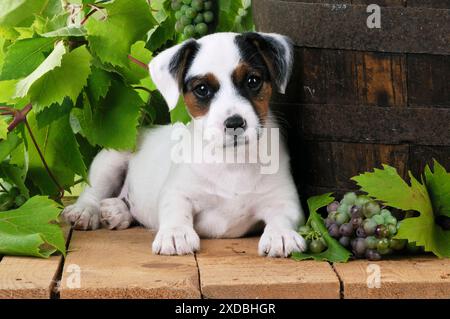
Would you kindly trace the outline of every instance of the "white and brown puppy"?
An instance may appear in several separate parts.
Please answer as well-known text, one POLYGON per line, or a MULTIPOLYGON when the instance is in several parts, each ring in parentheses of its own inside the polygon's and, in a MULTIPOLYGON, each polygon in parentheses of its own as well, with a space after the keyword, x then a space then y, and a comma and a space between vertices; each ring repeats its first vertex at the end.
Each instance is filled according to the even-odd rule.
MULTIPOLYGON (((95 229, 102 225, 111 229, 125 229, 135 220, 146 227, 158 230, 153 245, 153 252, 158 254, 179 255, 192 253, 200 248, 199 236, 213 238, 230 238, 243 236, 249 232, 264 229, 259 245, 259 254, 274 257, 286 257, 292 253, 305 250, 305 241, 295 230, 305 220, 290 171, 288 154, 284 147, 279 147, 279 168, 272 174, 261 174, 260 163, 175 163, 170 159, 174 143, 171 135, 175 126, 169 125, 155 128, 142 132, 138 150, 134 154, 109 150, 104 150, 97 155, 90 169, 90 184, 75 204, 66 208, 62 215, 78 229, 95 229)), ((186 127, 192 131, 196 127, 216 129, 224 134, 224 141, 219 147, 236 150, 262 140, 260 132, 265 128, 276 127, 269 108, 272 91, 284 92, 291 73, 293 56, 292 47, 288 39, 280 35, 259 33, 217 33, 195 40, 190 40, 162 52, 149 64, 152 79, 165 99, 170 109, 174 108, 182 93, 193 121, 186 127), (229 128, 240 129, 245 142, 241 145, 236 143, 236 137, 227 133, 229 128)))

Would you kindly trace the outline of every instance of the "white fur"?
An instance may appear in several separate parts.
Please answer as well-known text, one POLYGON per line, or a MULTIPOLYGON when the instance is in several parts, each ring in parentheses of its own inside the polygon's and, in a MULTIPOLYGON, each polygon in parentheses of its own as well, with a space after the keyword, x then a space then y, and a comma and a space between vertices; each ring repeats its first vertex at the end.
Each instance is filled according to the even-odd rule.
MULTIPOLYGON (((305 250, 305 241, 295 230, 304 220, 297 192, 290 173, 288 152, 283 145, 280 150, 280 161, 278 173, 263 176, 260 172, 260 164, 205 164, 176 164, 171 161, 171 150, 174 143, 171 139, 173 125, 153 128, 142 132, 138 151, 133 154, 104 150, 95 158, 90 171, 90 183, 75 205, 65 208, 64 217, 81 229, 97 229, 101 222, 109 228, 123 229, 129 226, 132 217, 147 228, 158 230, 153 245, 153 253, 171 255, 192 253, 200 248, 199 236, 214 238, 232 238, 242 236, 253 230, 257 230, 261 221, 266 225, 259 246, 259 254, 274 257, 287 257, 290 253, 305 250), (128 169, 124 187, 119 197, 126 196, 130 209, 111 194, 121 181, 120 174, 128 169)), ((234 43, 235 33, 222 33, 205 37, 199 40, 201 47, 187 75, 211 73, 220 81, 220 89, 211 104, 208 114, 191 122, 187 128, 193 132, 196 123, 203 127, 219 128, 223 131, 224 120, 231 115, 237 113, 243 116, 251 128, 258 128, 258 119, 250 103, 238 95, 231 82, 231 73, 240 61, 239 53, 234 43)), ((176 47, 165 51, 155 58, 150 65, 151 77, 171 107, 176 103, 180 91, 175 80, 167 74, 170 58, 176 51, 176 47)), ((267 126, 275 125, 269 120, 267 126)))

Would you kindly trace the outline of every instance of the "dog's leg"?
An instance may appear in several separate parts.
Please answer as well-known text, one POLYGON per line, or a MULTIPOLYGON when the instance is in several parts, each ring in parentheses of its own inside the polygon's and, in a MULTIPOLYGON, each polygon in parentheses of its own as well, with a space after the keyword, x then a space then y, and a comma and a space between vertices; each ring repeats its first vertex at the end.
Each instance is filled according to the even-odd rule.
POLYGON ((185 196, 177 196, 173 194, 168 196, 163 196, 160 201, 159 206, 160 223, 159 230, 154 240, 152 247, 153 253, 165 255, 181 255, 190 254, 198 250, 200 246, 200 240, 198 235, 193 228, 193 206, 185 196))
POLYGON ((258 251, 261 256, 276 257, 287 257, 293 252, 303 252, 306 248, 306 243, 304 239, 296 230, 299 222, 303 222, 303 215, 299 206, 295 201, 282 201, 278 202, 274 201, 258 211, 258 215, 266 224, 264 231, 259 243, 258 251))
POLYGON ((119 152, 111 150, 102 150, 95 158, 91 166, 89 174, 89 179, 90 185, 86 187, 75 204, 65 208, 62 215, 65 220, 74 226, 74 228, 83 230, 96 229, 100 226, 100 201, 118 194, 122 188, 129 161, 131 154, 124 152, 119 152))

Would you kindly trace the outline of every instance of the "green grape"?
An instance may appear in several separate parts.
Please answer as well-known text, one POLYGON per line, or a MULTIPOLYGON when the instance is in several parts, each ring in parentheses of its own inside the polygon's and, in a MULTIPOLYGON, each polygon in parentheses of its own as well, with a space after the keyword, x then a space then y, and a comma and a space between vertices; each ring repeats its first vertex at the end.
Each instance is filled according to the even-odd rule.
POLYGON ((174 0, 171 2, 171 6, 172 10, 177 11, 175 10, 180 10, 182 5, 182 2, 179 0, 174 0))
POLYGON ((340 203, 342 204, 338 207, 337 212, 344 214, 348 214, 350 210, 350 209, 349 205, 342 203, 340 203))
POLYGON ((388 226, 387 224, 388 233, 389 231, 389 236, 391 236, 391 237, 395 235, 397 232, 397 227, 395 225, 389 224, 388 226))
POLYGON ((191 7, 198 11, 199 11, 203 10, 204 2, 203 0, 192 0, 192 2, 191 7))
POLYGON ((341 212, 337 213, 336 218, 336 223, 337 225, 341 225, 348 222, 349 219, 347 214, 343 213, 339 213, 341 212))
POLYGON ((336 219, 337 213, 337 211, 333 211, 329 213, 328 218, 329 218, 333 221, 337 220, 336 219))
POLYGON ((367 217, 365 218, 370 218, 375 215, 380 213, 380 208, 379 204, 373 201, 370 202, 366 203, 363 207, 363 214, 367 217))
POLYGON ((383 218, 387 218, 388 216, 392 216, 391 212, 390 211, 386 209, 382 209, 380 213, 381 216, 383 216, 383 218))
POLYGON ((20 195, 16 197, 15 200, 15 205, 18 207, 22 206, 26 201, 26 200, 25 196, 21 195, 20 195))
POLYGON ((371 201, 370 197, 369 197, 366 195, 360 195, 360 197, 359 195, 355 201, 355 204, 356 206, 363 207, 364 205, 370 201, 371 201))
POLYGON ((377 226, 377 223, 372 219, 367 219, 363 222, 363 226, 365 233, 369 236, 370 236, 374 234, 377 226))
POLYGON ((195 26, 195 32, 201 36, 206 35, 208 32, 208 26, 204 23, 200 23, 195 26))
POLYGON ((205 1, 203 6, 204 8, 204 10, 211 10, 213 5, 212 1, 205 1))
POLYGON ((378 251, 388 249, 390 244, 388 239, 387 238, 383 238, 379 240, 378 239, 377 248, 378 251))
POLYGON ((178 33, 182 33, 184 29, 184 26, 182 22, 181 21, 177 21, 175 25, 175 31, 178 33))
POLYGON ((397 219, 393 216, 388 216, 384 218, 385 223, 389 225, 397 225, 397 219))
POLYGON ((325 250, 326 247, 321 240, 312 240, 309 246, 310 251, 313 253, 319 253, 325 250))
POLYGON ((180 18, 179 22, 180 21, 183 25, 184 27, 185 25, 185 27, 191 24, 192 22, 192 20, 188 17, 184 15, 180 18))
POLYGON ((199 13, 198 13, 194 20, 194 23, 197 24, 198 24, 204 21, 203 16, 203 14, 199 13))
POLYGON ((177 12, 176 10, 175 15, 176 20, 178 20, 182 17, 183 13, 184 12, 178 11, 177 12))
POLYGON ((205 22, 208 23, 209 23, 213 22, 214 18, 214 16, 213 12, 209 11, 207 11, 203 13, 203 17, 205 22))
POLYGON ((311 232, 311 228, 309 226, 305 225, 304 225, 300 227, 299 228, 299 232, 302 236, 307 234, 311 232))
POLYGON ((376 225, 381 225, 385 223, 383 222, 385 222, 383 217, 380 215, 374 215, 371 219, 375 221, 378 224, 376 225))
POLYGON ((190 6, 186 5, 182 5, 181 9, 180 10, 183 14, 186 13, 187 10, 190 9, 190 6))
POLYGON ((354 205, 357 198, 357 196, 354 192, 350 192, 345 194, 341 202, 342 203, 346 204, 346 205, 350 206, 354 205))
POLYGON ((391 239, 390 244, 390 248, 394 249, 395 250, 400 250, 404 249, 407 243, 407 240, 399 239, 391 239))
POLYGON ((195 9, 191 8, 190 8, 186 10, 185 14, 188 18, 193 19, 197 16, 197 11, 195 9))
POLYGON ((241 8, 238 10, 238 15, 242 17, 246 16, 247 15, 247 11, 245 9, 241 8))
POLYGON ((365 238, 366 245, 368 249, 377 249, 378 239, 373 236, 369 236, 365 238))
POLYGON ((183 34, 188 38, 192 37, 195 33, 195 27, 192 25, 188 25, 184 27, 183 34))
POLYGON ((192 1, 193 0, 182 0, 185 5, 190 5, 192 1))

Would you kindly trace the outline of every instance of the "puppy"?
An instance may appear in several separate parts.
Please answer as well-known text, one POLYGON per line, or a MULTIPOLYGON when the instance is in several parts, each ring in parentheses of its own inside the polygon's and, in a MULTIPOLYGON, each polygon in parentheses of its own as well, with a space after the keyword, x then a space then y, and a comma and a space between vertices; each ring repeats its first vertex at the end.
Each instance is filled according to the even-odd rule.
MULTIPOLYGON (((126 229, 134 220, 148 228, 158 230, 152 246, 154 254, 179 255, 192 253, 200 249, 199 236, 210 238, 232 238, 244 236, 250 232, 263 230, 258 249, 260 255, 274 257, 287 257, 293 252, 303 252, 306 246, 305 241, 295 230, 305 221, 290 171, 288 154, 283 144, 276 151, 279 161, 276 170, 267 174, 261 174, 262 161, 240 163, 216 162, 212 163, 174 162, 173 157, 175 142, 172 135, 177 126, 169 125, 150 129, 141 133, 138 150, 134 153, 102 150, 92 162, 89 178, 90 184, 84 191, 75 204, 66 208, 63 213, 64 218, 78 229, 95 229, 102 225, 110 229, 126 229)), ((190 133, 195 134, 202 130, 213 129, 220 137, 210 140, 215 150, 223 150, 231 155, 248 154, 248 147, 259 144, 258 152, 278 141, 268 141, 267 129, 278 128, 269 107, 273 90, 284 93, 292 70, 293 48, 288 39, 280 34, 243 33, 219 33, 206 36, 198 40, 189 40, 164 51, 152 60, 149 66, 152 79, 172 111, 182 94, 192 121, 184 128, 190 133)), ((202 138, 206 140, 206 135, 202 131, 202 138)))

